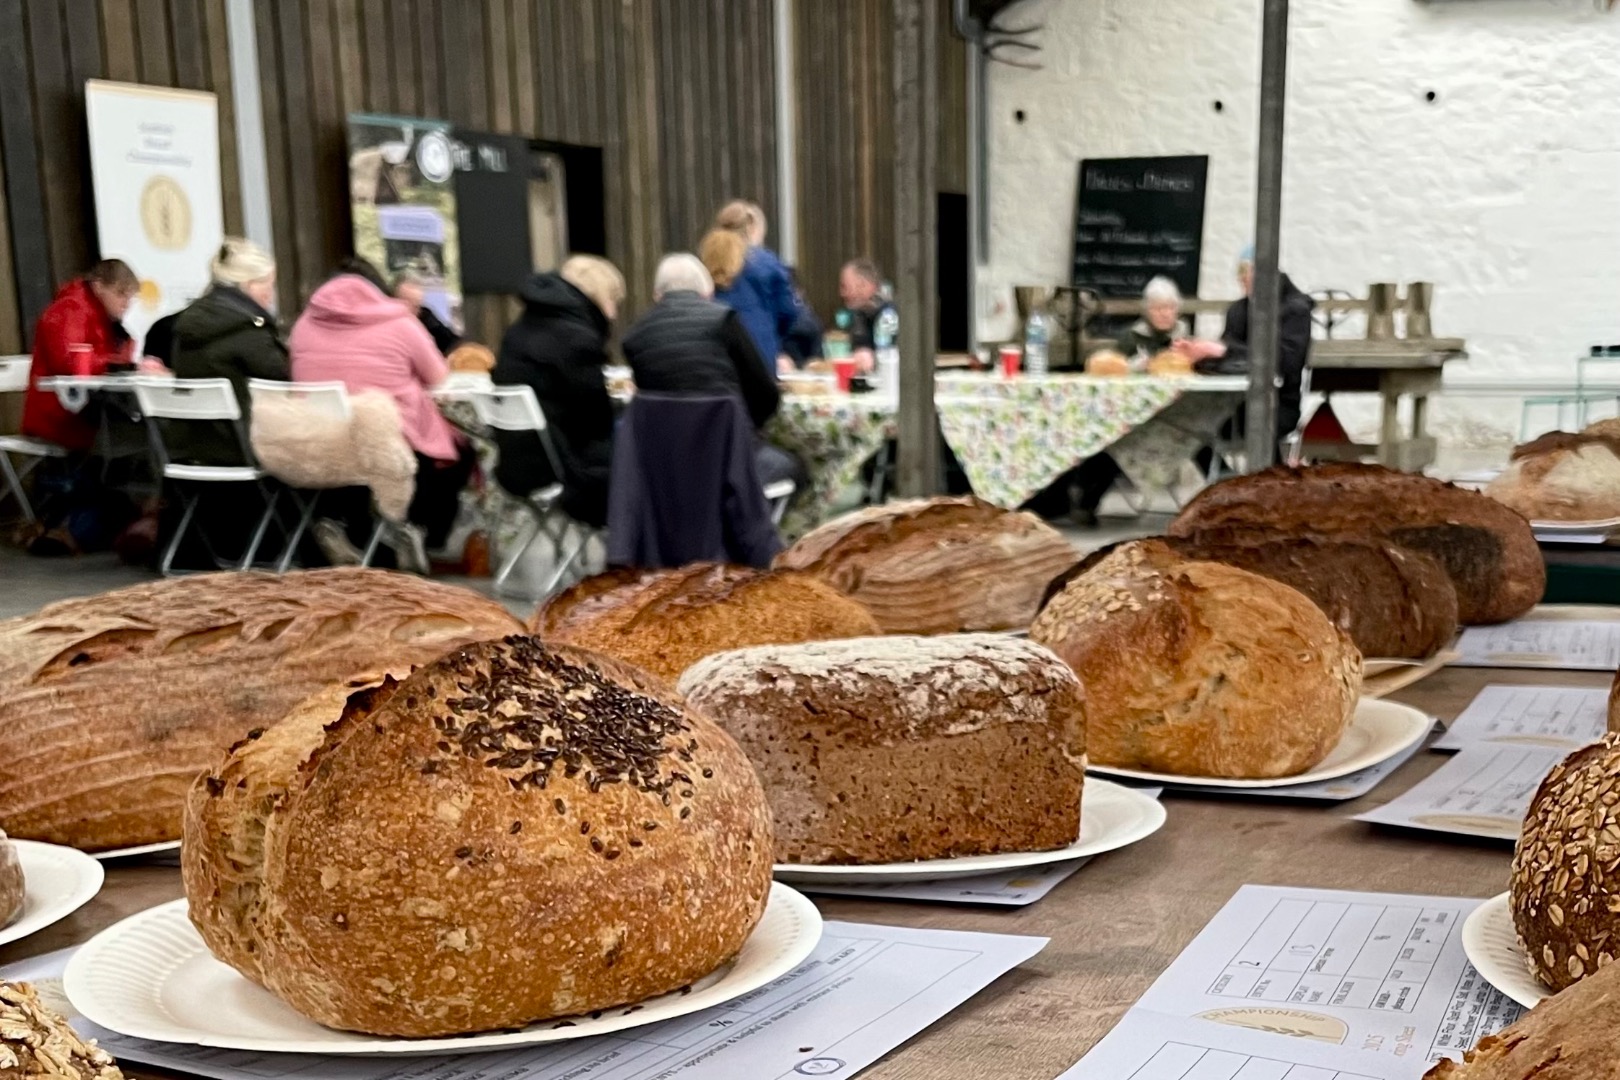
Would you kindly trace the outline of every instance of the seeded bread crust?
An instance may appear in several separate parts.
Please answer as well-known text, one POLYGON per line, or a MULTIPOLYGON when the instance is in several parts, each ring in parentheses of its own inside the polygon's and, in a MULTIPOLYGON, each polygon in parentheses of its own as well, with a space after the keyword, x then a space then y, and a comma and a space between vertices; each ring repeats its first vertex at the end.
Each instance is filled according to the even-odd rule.
POLYGON ((1050 602, 1031 627, 1030 636, 1067 662, 1087 689, 1089 757, 1097 764, 1165 773, 1232 778, 1270 778, 1296 775, 1316 765, 1338 744, 1356 704, 1362 659, 1350 640, 1303 594, 1278 582, 1226 565, 1183 559, 1161 540, 1125 544, 1069 583, 1050 602))
POLYGON ((725 733, 647 676, 615 660, 522 636, 462 648, 396 682, 352 696, 336 723, 321 726, 307 710, 291 732, 274 731, 243 746, 191 790, 181 862, 192 918, 215 954, 313 1020, 340 1029, 417 1038, 505 1028, 637 1002, 688 985, 735 956, 763 913, 771 878, 772 829, 766 800, 748 760, 725 733))
POLYGON ((575 645, 619 657, 671 682, 703 656, 751 646, 870 636, 881 632, 869 611, 809 574, 705 563, 672 570, 614 570, 587 579, 548 600, 535 614, 533 630, 546 641, 575 645))
POLYGON ((0 1080, 123 1080, 123 1075, 113 1058, 90 1041, 81 1040, 64 1019, 42 1002, 32 986, 24 983, 0 982, 0 1080))
POLYGON ((1483 1038, 1474 1049, 1467 1052, 1463 1062, 1444 1060, 1425 1074, 1425 1080, 1620 1080, 1620 965, 1609 965, 1571 988, 1549 998, 1508 1028, 1483 1038))
POLYGON ((1075 549, 1055 530, 1032 514, 1006 510, 971 496, 893 502, 840 517, 817 528, 777 557, 776 567, 810 572, 867 607, 885 633, 922 634, 1021 629, 1033 618, 1046 583, 1074 561, 1075 549))
POLYGON ((1612 963, 1620 951, 1620 807, 1613 804, 1620 795, 1620 735, 1612 734, 1569 755, 1544 779, 1530 805, 1514 858, 1510 896, 1515 927, 1532 973, 1554 989, 1561 989, 1612 963))
POLYGON ((783 863, 868 864, 1059 848, 1078 838, 1085 753, 1084 695, 1078 679, 1056 656, 1028 641, 1003 635, 979 634, 926 638, 902 636, 755 648, 708 657, 686 672, 678 686, 691 706, 714 717, 742 745, 764 782, 776 827, 776 860, 783 863))
POLYGON ((1183 509, 1167 530, 1173 538, 1246 539, 1299 535, 1381 537, 1434 556, 1445 567, 1457 591, 1460 621, 1466 625, 1503 622, 1519 616, 1539 602, 1545 590, 1545 564, 1527 521, 1519 513, 1484 495, 1422 476, 1371 465, 1332 463, 1301 468, 1280 466, 1220 482, 1204 490, 1183 509))
POLYGON ((21 912, 26 894, 26 884, 23 872, 14 847, 3 830, 0 830, 0 930, 14 921, 21 912))
POLYGON ((308 695, 360 673, 404 672, 462 643, 521 631, 522 625, 500 605, 468 591, 394 573, 356 568, 288 573, 228 573, 170 579, 49 606, 34 614, 0 622, 0 785, 0 826, 16 837, 48 841, 94 851, 179 839, 186 790, 223 750, 255 728, 269 725, 308 695))

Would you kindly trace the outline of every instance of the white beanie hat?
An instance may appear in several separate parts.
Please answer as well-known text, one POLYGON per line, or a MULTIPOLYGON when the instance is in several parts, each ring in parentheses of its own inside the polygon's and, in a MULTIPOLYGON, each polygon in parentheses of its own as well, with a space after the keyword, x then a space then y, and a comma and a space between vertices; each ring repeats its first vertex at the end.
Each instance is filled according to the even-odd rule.
POLYGON ((211 276, 215 283, 232 286, 240 286, 266 278, 275 272, 275 262, 270 254, 251 240, 237 237, 225 237, 210 265, 211 276))

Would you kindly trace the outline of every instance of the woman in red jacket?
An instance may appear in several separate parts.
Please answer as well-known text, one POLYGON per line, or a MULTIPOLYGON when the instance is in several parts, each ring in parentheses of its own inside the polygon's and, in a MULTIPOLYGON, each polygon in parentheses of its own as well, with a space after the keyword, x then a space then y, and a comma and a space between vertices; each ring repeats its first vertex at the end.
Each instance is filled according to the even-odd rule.
POLYGON ((78 451, 91 450, 98 430, 92 417, 67 411, 52 391, 39 389, 37 381, 48 376, 103 375, 111 364, 132 362, 134 344, 121 322, 140 286, 137 277, 124 262, 115 259, 98 262, 87 274, 66 284, 42 314, 36 326, 29 389, 25 398, 22 433, 78 451))

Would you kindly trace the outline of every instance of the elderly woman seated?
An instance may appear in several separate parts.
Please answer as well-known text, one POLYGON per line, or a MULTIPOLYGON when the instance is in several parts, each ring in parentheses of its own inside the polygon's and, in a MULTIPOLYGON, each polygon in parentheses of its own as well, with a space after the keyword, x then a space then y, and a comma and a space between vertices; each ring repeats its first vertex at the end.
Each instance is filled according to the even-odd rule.
POLYGON ((1143 292, 1143 317, 1130 326, 1118 339, 1118 349, 1139 369, 1145 362, 1190 336, 1188 324, 1181 318, 1182 296, 1175 282, 1167 277, 1159 276, 1149 281, 1143 292))

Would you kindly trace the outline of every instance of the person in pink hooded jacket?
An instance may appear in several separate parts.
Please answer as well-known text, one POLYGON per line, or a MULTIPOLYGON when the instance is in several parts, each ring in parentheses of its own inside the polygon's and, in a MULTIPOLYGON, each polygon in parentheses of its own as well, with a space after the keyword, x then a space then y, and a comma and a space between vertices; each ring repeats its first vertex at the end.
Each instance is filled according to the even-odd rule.
MULTIPOLYGON (((406 304, 389 296, 377 271, 362 259, 349 259, 339 266, 339 272, 317 289, 294 326, 289 339, 292 380, 303 382, 340 381, 352 394, 374 389, 391 395, 398 409, 404 437, 417 455, 416 491, 408 513, 409 522, 421 528, 426 548, 443 548, 454 522, 461 492, 477 459, 438 409, 430 391, 448 376, 447 363, 430 336, 406 304)), ((426 571, 414 536, 410 552, 400 552, 415 569, 426 571)))

